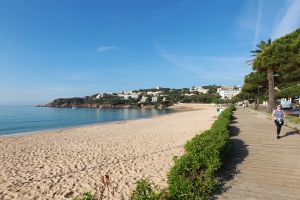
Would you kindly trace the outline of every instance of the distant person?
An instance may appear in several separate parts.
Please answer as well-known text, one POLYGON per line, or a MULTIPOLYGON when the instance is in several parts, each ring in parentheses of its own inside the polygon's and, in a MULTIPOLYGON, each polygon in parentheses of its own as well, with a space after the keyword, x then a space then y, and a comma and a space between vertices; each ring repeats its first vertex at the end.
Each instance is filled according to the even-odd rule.
POLYGON ((223 107, 219 108, 219 114, 223 114, 224 113, 224 109, 222 108, 223 107))
POLYGON ((274 110, 272 114, 272 120, 274 121, 277 128, 277 139, 280 139, 280 134, 281 128, 284 123, 283 117, 284 119, 285 115, 285 114, 283 110, 282 111, 282 107, 283 106, 279 105, 278 104, 277 109, 274 110))

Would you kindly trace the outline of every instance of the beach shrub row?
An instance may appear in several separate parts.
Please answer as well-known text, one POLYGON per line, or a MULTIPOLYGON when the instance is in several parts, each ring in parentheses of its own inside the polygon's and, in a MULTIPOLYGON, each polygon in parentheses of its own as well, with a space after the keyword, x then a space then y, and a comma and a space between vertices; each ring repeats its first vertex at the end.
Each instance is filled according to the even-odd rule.
MULTIPOLYGON (((219 115, 218 119, 212 124, 211 128, 196 136, 185 144, 185 154, 178 158, 174 158, 174 164, 169 173, 168 174, 168 188, 164 190, 158 188, 146 179, 141 179, 136 183, 136 187, 132 193, 130 199, 133 200, 204 200, 209 198, 216 189, 218 182, 216 177, 216 173, 221 167, 225 160, 229 157, 231 148, 229 140, 230 134, 230 130, 229 128, 234 108, 233 106, 229 106, 223 113, 219 115)), ((82 196, 76 198, 79 200, 101 200, 102 198, 94 194, 86 193, 82 196)))
POLYGON ((137 182, 136 188, 133 192, 131 198, 133 200, 157 200, 161 199, 176 200, 203 200, 208 198, 215 190, 218 182, 216 177, 216 173, 221 167, 224 162, 229 156, 231 148, 229 140, 230 135, 230 131, 229 127, 234 107, 230 106, 223 112, 213 124, 211 128, 201 134, 196 136, 185 144, 185 153, 183 156, 174 159, 174 164, 168 175, 168 187, 166 191, 158 191, 151 188, 153 186, 149 183, 145 182, 145 180, 137 182), (143 192, 140 188, 146 185, 148 192, 143 192))

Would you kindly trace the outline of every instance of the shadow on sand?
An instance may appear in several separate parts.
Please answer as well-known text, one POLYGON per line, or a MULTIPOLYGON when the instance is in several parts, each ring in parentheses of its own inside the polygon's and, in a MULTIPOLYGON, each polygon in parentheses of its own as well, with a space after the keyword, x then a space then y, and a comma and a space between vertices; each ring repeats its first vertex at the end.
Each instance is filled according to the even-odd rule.
POLYGON ((237 123, 236 119, 238 118, 234 117, 230 127, 231 133, 231 137, 230 142, 232 146, 232 151, 231 155, 228 159, 228 160, 224 162, 223 167, 218 173, 217 176, 219 180, 219 183, 218 188, 214 195, 211 199, 213 200, 218 199, 219 196, 230 189, 231 187, 232 186, 227 186, 226 183, 231 180, 237 175, 240 173, 237 167, 240 163, 241 164, 248 155, 248 145, 244 145, 246 144, 241 140, 234 137, 239 135, 240 131, 238 127, 233 124, 237 123))

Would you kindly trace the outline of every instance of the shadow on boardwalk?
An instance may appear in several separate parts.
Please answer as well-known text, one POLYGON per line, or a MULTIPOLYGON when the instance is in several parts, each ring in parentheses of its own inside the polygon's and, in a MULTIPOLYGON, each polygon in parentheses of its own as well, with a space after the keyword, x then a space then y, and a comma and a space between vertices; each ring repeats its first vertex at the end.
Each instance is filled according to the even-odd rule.
POLYGON ((229 190, 231 186, 226 186, 226 183, 231 180, 238 174, 239 174, 239 170, 237 168, 238 165, 241 164, 248 155, 248 147, 242 140, 235 138, 234 137, 239 135, 240 131, 240 130, 237 126, 233 125, 236 124, 236 117, 233 117, 233 120, 230 127, 231 137, 230 142, 232 146, 232 153, 228 160, 224 162, 223 168, 218 172, 217 176, 220 182, 220 183, 217 190, 211 200, 218 199, 217 195, 218 196, 225 192, 229 190))
POLYGON ((298 131, 299 130, 294 130, 296 131, 292 131, 286 132, 283 136, 282 134, 281 138, 290 136, 294 135, 299 134, 298 131))

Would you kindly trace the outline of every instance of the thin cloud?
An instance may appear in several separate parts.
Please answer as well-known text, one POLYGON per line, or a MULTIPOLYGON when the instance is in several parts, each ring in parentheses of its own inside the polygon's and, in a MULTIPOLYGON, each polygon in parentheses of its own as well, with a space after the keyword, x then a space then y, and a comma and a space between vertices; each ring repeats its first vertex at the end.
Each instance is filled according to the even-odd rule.
POLYGON ((258 1, 257 10, 257 15, 255 29, 255 34, 253 43, 252 48, 253 51, 255 49, 258 42, 258 38, 260 33, 261 20, 262 16, 262 7, 263 1, 261 0, 258 1))
POLYGON ((258 6, 257 1, 249 0, 244 0, 242 4, 239 13, 239 17, 237 17, 236 22, 236 29, 233 30, 233 32, 239 36, 245 34, 246 34, 247 37, 249 33, 250 34, 252 35, 255 30, 255 26, 257 19, 257 14, 258 6))
POLYGON ((112 50, 114 50, 118 47, 112 46, 101 46, 97 48, 96 51, 97 52, 99 53, 112 50))
POLYGON ((271 37, 274 39, 282 36, 294 30, 300 26, 300 1, 298 0, 290 0, 292 1, 287 1, 289 2, 286 8, 286 11, 279 22, 278 23, 274 28, 272 32, 271 37))
POLYGON ((167 62, 171 64, 178 70, 189 73, 192 76, 198 76, 200 79, 213 82, 217 80, 221 82, 225 81, 224 84, 229 83, 233 84, 236 83, 241 83, 243 80, 245 75, 249 73, 251 70, 250 68, 246 68, 245 61, 249 59, 245 57, 235 57, 213 56, 191 56, 170 54, 160 48, 158 51, 161 57, 167 62))

